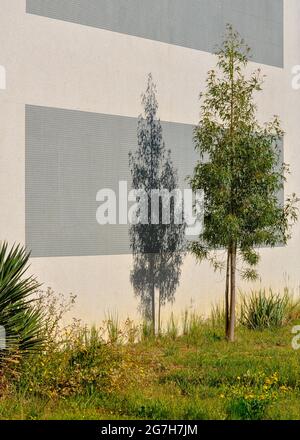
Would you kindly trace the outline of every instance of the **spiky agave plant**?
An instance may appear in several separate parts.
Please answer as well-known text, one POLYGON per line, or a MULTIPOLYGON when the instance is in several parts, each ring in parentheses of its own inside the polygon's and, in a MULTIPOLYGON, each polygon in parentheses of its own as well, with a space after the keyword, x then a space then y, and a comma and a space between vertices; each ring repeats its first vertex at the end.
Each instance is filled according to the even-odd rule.
POLYGON ((43 338, 40 336, 44 318, 42 311, 35 304, 34 292, 41 286, 34 277, 25 275, 28 269, 28 262, 30 254, 25 248, 19 245, 13 245, 9 251, 7 242, 3 242, 0 246, 0 321, 2 340, 0 340, 1 345, 0 354, 0 365, 5 360, 13 356, 32 352, 42 347, 43 338))

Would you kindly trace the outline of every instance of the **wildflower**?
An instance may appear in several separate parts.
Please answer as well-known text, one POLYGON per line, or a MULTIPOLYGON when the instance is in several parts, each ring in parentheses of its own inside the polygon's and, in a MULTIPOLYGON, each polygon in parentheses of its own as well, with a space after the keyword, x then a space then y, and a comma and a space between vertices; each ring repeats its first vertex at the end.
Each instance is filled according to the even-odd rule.
POLYGON ((284 385, 283 384, 280 388, 280 390, 284 392, 288 392, 289 390, 289 388, 284 385))

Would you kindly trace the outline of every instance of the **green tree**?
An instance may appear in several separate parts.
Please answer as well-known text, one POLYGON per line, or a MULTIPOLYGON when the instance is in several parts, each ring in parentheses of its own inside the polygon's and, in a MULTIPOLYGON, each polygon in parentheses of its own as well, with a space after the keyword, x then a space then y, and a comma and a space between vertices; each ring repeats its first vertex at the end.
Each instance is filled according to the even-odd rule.
POLYGON ((258 248, 262 246, 274 247, 278 243, 286 244, 290 236, 290 228, 297 219, 297 211, 296 204, 298 200, 294 194, 283 203, 279 201, 278 193, 282 191, 288 166, 280 163, 280 144, 283 134, 278 117, 274 116, 272 120, 262 125, 257 121, 254 94, 261 91, 264 78, 259 69, 247 77, 245 71, 249 58, 250 49, 233 29, 228 25, 226 38, 221 49, 217 54, 218 60, 216 69, 209 71, 206 82, 206 91, 199 96, 202 102, 199 125, 195 128, 195 149, 200 153, 200 159, 195 168, 190 182, 193 190, 204 189, 204 226, 198 240, 191 244, 191 250, 198 260, 208 259, 216 270, 226 267, 225 308, 226 326, 226 336, 230 341, 234 341, 236 297, 236 275, 237 269, 245 279, 255 279, 257 275, 256 266, 259 261, 258 248), (220 258, 220 249, 225 249, 227 255, 226 262, 220 258))

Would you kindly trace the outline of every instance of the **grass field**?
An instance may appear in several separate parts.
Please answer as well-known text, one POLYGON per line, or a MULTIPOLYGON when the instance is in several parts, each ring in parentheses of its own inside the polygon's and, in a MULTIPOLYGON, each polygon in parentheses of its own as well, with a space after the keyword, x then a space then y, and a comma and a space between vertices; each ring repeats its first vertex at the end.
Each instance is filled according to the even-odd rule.
POLYGON ((0 415, 3 419, 300 419, 300 352, 292 349, 292 327, 296 322, 282 328, 259 331, 237 327, 237 341, 232 344, 224 341, 222 328, 209 322, 197 322, 194 318, 194 324, 179 337, 175 325, 170 324, 165 335, 154 339, 143 331, 144 335, 139 342, 134 342, 137 330, 131 322, 127 321, 127 344, 118 342, 125 335, 110 322, 108 326, 114 341, 104 342, 96 329, 84 330, 76 326, 68 330, 69 339, 64 344, 63 349, 51 344, 45 352, 29 356, 16 370, 11 366, 9 374, 2 376, 0 415))

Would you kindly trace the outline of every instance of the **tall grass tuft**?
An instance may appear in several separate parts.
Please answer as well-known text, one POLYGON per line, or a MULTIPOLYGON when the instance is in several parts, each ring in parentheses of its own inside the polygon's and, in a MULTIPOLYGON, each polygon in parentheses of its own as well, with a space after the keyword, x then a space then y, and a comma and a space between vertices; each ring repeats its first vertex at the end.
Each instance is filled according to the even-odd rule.
POLYGON ((179 333, 179 329, 178 322, 174 316, 173 312, 172 312, 169 320, 167 323, 167 329, 166 334, 170 339, 174 340, 178 337, 179 333))
POLYGON ((182 315, 182 332, 183 336, 186 336, 188 334, 189 328, 189 312, 186 308, 182 315))
POLYGON ((240 323, 249 329, 258 329, 260 330, 270 328, 282 327, 295 317, 295 313, 298 308, 299 311, 299 301, 295 301, 287 289, 286 288, 283 294, 275 293, 271 290, 267 291, 264 289, 257 291, 252 291, 250 296, 241 295, 240 318, 240 323))
POLYGON ((148 341, 153 339, 154 337, 153 325, 151 321, 144 319, 141 326, 141 340, 144 341, 148 341))
POLYGON ((212 307, 210 315, 209 320, 213 328, 217 328, 224 327, 225 325, 225 308, 223 303, 220 304, 212 305, 212 307))
POLYGON ((186 340, 189 343, 197 343, 201 334, 203 333, 204 321, 202 316, 195 311, 189 311, 186 309, 183 314, 182 317, 182 335, 186 340))
POLYGON ((121 342, 122 336, 122 331, 120 325, 120 321, 117 312, 109 312, 111 311, 107 312, 106 318, 104 322, 106 329, 108 340, 109 342, 114 344, 115 343, 121 342))

